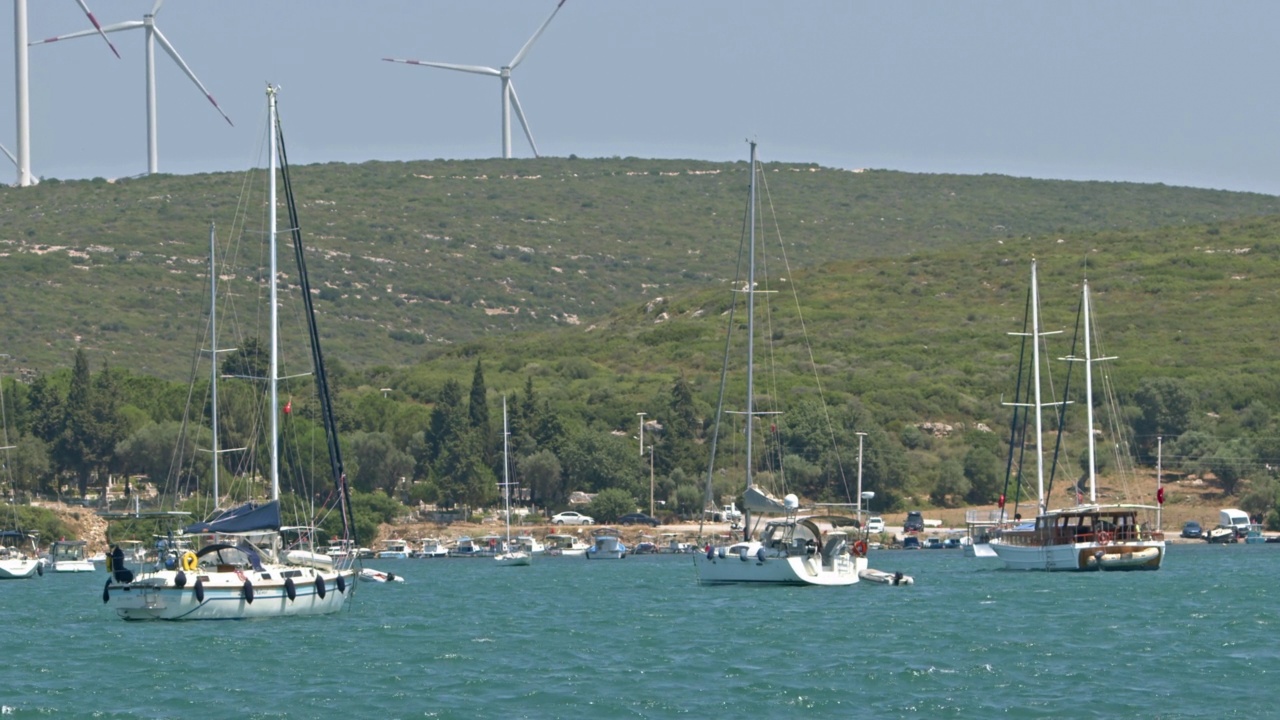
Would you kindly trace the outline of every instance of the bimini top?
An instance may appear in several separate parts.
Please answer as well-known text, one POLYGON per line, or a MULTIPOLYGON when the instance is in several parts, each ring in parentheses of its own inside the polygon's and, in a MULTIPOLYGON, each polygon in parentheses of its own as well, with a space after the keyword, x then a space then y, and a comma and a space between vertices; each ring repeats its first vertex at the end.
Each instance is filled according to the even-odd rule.
POLYGON ((229 534, 268 531, 280 531, 281 525, 279 501, 272 501, 261 505, 251 502, 225 511, 211 520, 195 523, 184 528, 184 534, 205 534, 216 533, 229 534))

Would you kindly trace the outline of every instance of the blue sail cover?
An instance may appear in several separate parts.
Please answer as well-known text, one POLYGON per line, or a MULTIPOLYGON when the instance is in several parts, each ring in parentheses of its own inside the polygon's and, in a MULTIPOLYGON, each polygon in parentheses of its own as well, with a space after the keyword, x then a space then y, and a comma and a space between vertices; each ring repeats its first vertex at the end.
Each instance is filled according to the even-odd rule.
POLYGON ((260 505, 251 502, 224 512, 210 520, 193 524, 184 528, 184 532, 188 534, 232 533, 242 533, 258 531, 279 531, 281 523, 279 501, 274 501, 260 505))

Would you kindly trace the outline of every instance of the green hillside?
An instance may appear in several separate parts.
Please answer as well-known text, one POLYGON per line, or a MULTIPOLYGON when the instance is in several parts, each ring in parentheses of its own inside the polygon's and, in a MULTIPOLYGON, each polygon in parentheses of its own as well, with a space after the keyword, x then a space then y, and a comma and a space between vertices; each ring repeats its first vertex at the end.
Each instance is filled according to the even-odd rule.
MULTIPOLYGON (((329 354, 353 367, 410 364, 431 347, 511 335, 515 331, 584 327, 659 298, 677 298, 718 286, 733 268, 747 179, 746 164, 669 160, 571 158, 317 165, 294 168, 294 181, 329 354)), ((0 189, 0 244, 4 282, 0 285, 7 321, 0 325, 0 346, 29 371, 68 365, 74 348, 85 347, 95 360, 169 378, 184 378, 205 308, 208 222, 219 223, 219 238, 227 238, 243 184, 264 181, 241 173, 46 183, 33 188, 0 189)), ((906 288, 931 296, 932 269, 944 256, 977 267, 978 259, 963 256, 996 243, 1026 243, 1026 238, 1200 227, 1277 213, 1280 205, 1270 196, 1138 184, 1041 181, 997 176, 919 175, 885 171, 849 172, 808 165, 771 164, 765 177, 793 268, 814 268, 854 283, 828 291, 860 297, 859 277, 912 269, 906 288), (842 264, 876 258, 888 261, 876 265, 842 264)), ((840 331, 875 330, 874 337, 849 337, 849 350, 864 354, 901 331, 860 313, 840 331)), ((923 315, 911 294, 891 301, 923 315)), ((250 266, 242 277, 259 282, 263 269, 250 266)), ((1116 243, 1125 236, 1095 235, 1116 243)))
MULTIPOLYGON (((777 370, 756 388, 760 405, 785 411, 773 441, 789 444, 787 474, 801 495, 818 500, 847 500, 858 432, 867 432, 866 484, 883 508, 990 501, 999 493, 1019 348, 1032 257, 1039 261, 1044 326, 1065 331, 1047 340, 1050 359, 1070 354, 1082 279, 1090 278, 1101 353, 1116 355, 1109 374, 1137 455, 1152 463, 1156 435, 1165 437, 1166 469, 1207 474, 1251 513, 1275 509, 1280 495, 1271 467, 1280 467, 1280 352, 1271 311, 1280 292, 1280 212, 1273 197, 1157 186, 839 171, 810 166, 769 165, 763 202, 777 213, 777 227, 765 226, 769 308, 757 325, 777 370), (818 430, 827 411, 835 427, 818 430)), ((686 513, 699 507, 743 227, 747 165, 679 161, 546 159, 525 161, 375 163, 294 169, 312 283, 353 483, 360 490, 384 489, 408 499, 482 505, 493 498, 497 434, 458 430, 474 408, 466 389, 483 372, 482 396, 492 416, 505 394, 515 405, 512 455, 518 472, 549 505, 560 505, 572 490, 614 490, 648 498, 647 473, 631 437, 640 411, 664 426, 652 433, 658 491, 686 513)), ((186 381, 205 326, 209 221, 218 222, 219 253, 242 260, 220 270, 227 292, 221 347, 260 339, 264 312, 255 300, 269 272, 256 247, 266 210, 241 200, 241 186, 263 183, 260 173, 62 183, 0 191, 0 236, 6 321, 0 327, 0 350, 15 357, 5 368, 49 380, 13 390, 24 487, 52 493, 75 472, 64 429, 73 355, 82 348, 96 373, 98 448, 80 469, 164 476, 165 448, 189 410, 186 381)), ((246 380, 229 381, 223 425, 246 431, 261 400, 246 380)), ((1062 469, 1072 478, 1083 441, 1080 405, 1067 415, 1062 469)), ((308 433, 316 412, 297 379, 288 394, 296 426, 308 433)), ((306 355, 296 315, 288 315, 284 343, 289 360, 306 355)), ((743 371, 728 374, 730 409, 741 406, 743 371)), ((716 477, 718 495, 741 489, 729 471, 716 477)), ((1054 362, 1052 396, 1064 390, 1066 364, 1054 362)), ((723 442, 735 444, 740 433, 726 427, 723 442)))

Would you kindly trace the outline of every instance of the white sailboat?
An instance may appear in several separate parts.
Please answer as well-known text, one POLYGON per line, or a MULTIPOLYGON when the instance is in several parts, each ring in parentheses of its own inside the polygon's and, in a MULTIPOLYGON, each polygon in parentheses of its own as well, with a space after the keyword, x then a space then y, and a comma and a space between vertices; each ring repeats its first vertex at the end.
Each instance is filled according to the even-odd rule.
MULTIPOLYGON (((718 547, 708 545, 706 552, 694 555, 700 584, 727 584, 742 583, 843 586, 858 583, 860 571, 868 568, 865 552, 853 552, 848 534, 828 517, 801 515, 798 497, 788 494, 781 501, 753 483, 752 453, 753 427, 757 412, 754 407, 754 376, 755 294, 764 292, 756 287, 756 227, 757 177, 756 142, 750 142, 750 182, 748 276, 741 292, 745 293, 747 314, 745 437, 746 448, 744 504, 746 510, 744 540, 718 547), (768 522, 758 535, 752 536, 751 513, 764 513, 782 516, 768 522)), ((708 473, 708 496, 711 488, 711 472, 708 473)), ((712 468, 716 461, 713 441, 712 468)))
MULTIPOLYGON (((271 501, 261 504, 249 503, 222 512, 210 520, 185 527, 183 532, 212 539, 194 552, 170 541, 168 549, 153 566, 130 571, 119 557, 103 591, 103 600, 126 620, 185 620, 238 619, 327 614, 342 610, 353 589, 354 572, 350 558, 337 559, 303 548, 284 549, 281 545, 279 422, 279 344, 277 311, 276 192, 277 156, 284 157, 276 111, 276 90, 268 87, 269 161, 270 344, 269 389, 271 501)), ((331 446, 330 453, 346 535, 351 527, 346 485, 330 424, 323 364, 312 326, 314 370, 331 446)), ((300 280, 305 295, 309 286, 301 256, 296 218, 292 223, 300 280)), ((179 516, 186 514, 161 512, 150 515, 179 516)), ((289 197, 291 217, 295 207, 289 197)), ((315 317, 308 306, 309 321, 315 317)))
POLYGON ((1095 570, 1155 570, 1160 568, 1166 550, 1162 532, 1144 527, 1138 520, 1138 512, 1155 511, 1153 506, 1126 504, 1098 504, 1096 490, 1096 441, 1093 430, 1092 385, 1092 364, 1116 358, 1092 356, 1092 324, 1088 281, 1084 282, 1082 300, 1085 358, 1065 358, 1084 363, 1086 377, 1085 401, 1087 412, 1089 503, 1078 502, 1074 507, 1050 510, 1044 487, 1043 454, 1040 415, 1043 406, 1039 386, 1039 339, 1044 333, 1040 331, 1036 266, 1033 260, 1031 295, 1033 357, 1035 390, 1033 411, 1036 417, 1036 455, 1038 479, 1038 512, 1033 522, 1021 523, 1002 530, 990 543, 990 547, 1009 569, 1060 571, 1095 570))
POLYGON ((510 519, 511 512, 510 503, 510 490, 508 444, 508 424, 506 399, 504 395, 503 402, 503 466, 504 512, 506 520, 506 535, 504 548, 494 556, 496 563, 503 566, 527 566, 532 564, 532 553, 520 547, 514 546, 512 542, 510 519))

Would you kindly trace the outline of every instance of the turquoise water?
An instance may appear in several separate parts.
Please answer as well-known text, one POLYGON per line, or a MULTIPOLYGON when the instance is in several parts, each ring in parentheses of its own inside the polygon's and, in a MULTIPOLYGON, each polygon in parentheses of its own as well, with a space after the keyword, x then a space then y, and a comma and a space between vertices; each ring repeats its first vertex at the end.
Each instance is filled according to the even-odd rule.
POLYGON ((532 567, 501 568, 483 560, 370 561, 370 566, 404 575, 405 584, 361 584, 349 610, 331 617, 216 623, 124 623, 100 603, 102 573, 0 582, 4 664, 0 674, 0 714, 13 717, 192 718, 642 718, 802 717, 880 718, 1132 718, 1275 717, 1279 713, 1280 545, 1175 545, 1158 573, 1017 574, 951 550, 872 553, 872 566, 914 574, 917 585, 897 588, 866 583, 850 588, 698 587, 688 556, 633 556, 616 562, 540 557, 532 567))

